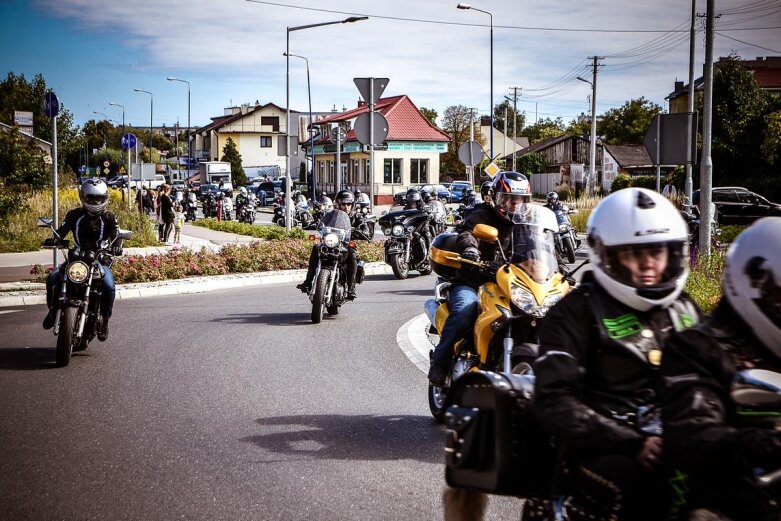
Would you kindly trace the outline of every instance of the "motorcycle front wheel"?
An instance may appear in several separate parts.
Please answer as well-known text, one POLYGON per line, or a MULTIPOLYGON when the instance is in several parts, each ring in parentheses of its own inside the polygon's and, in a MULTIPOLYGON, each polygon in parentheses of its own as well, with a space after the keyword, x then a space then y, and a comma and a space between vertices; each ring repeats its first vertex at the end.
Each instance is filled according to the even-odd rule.
POLYGON ((446 396, 447 388, 436 386, 429 382, 428 387, 428 399, 430 411, 434 419, 439 423, 443 422, 446 410, 445 406, 446 402, 446 396))
POLYGON ((70 360, 73 348, 73 344, 75 340, 75 332, 77 320, 77 308, 73 307, 65 307, 61 312, 62 316, 57 339, 56 354, 56 366, 61 367, 67 366, 70 360))
POLYGON ((563 247, 568 263, 572 264, 576 261, 575 252, 575 247, 573 243, 572 238, 568 236, 562 237, 562 243, 563 247))
POLYGON ((391 256, 389 264, 391 265, 394 276, 398 279, 403 280, 407 278, 409 274, 409 268, 408 264, 404 262, 404 258, 401 254, 397 254, 391 256))
POLYGON ((533 375, 533 367, 534 357, 516 356, 511 359, 511 373, 519 375, 533 375))
POLYGON ((325 302, 325 297, 328 285, 331 277, 331 273, 329 269, 321 269, 317 279, 312 305, 311 319, 314 324, 321 323, 324 314, 325 302))

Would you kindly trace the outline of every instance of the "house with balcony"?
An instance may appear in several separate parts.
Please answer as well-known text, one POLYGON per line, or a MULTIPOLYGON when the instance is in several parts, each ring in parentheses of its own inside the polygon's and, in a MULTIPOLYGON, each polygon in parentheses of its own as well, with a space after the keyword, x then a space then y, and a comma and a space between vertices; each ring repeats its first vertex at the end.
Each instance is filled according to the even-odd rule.
MULTIPOLYGON (((314 143, 314 164, 318 191, 335 192, 337 171, 341 177, 341 186, 361 190, 368 193, 373 174, 374 204, 391 204, 395 193, 404 189, 411 184, 435 184, 440 182, 440 155, 446 152, 450 136, 439 129, 426 118, 408 96, 401 95, 379 99, 374 108, 388 120, 388 133, 384 144, 376 146, 374 153, 375 165, 371 165, 371 150, 358 141, 353 127, 356 117, 368 112, 368 106, 361 100, 356 108, 327 116, 313 122, 320 132, 314 143), (337 165, 336 150, 337 144, 331 133, 331 128, 341 127, 346 131, 340 154, 340 165, 337 165)), ((310 154, 310 143, 301 143, 310 154)))
MULTIPOLYGON (((242 157, 242 164, 251 178, 253 171, 272 170, 285 173, 286 162, 285 145, 287 127, 285 123, 286 109, 273 103, 259 104, 252 106, 245 104, 239 107, 228 107, 222 116, 213 117, 210 124, 195 130, 192 134, 194 156, 197 161, 219 161, 223 154, 223 149, 228 139, 232 139, 242 157)), ((298 144, 301 124, 297 124, 303 113, 291 110, 291 169, 296 178, 300 164, 305 160, 298 144)))

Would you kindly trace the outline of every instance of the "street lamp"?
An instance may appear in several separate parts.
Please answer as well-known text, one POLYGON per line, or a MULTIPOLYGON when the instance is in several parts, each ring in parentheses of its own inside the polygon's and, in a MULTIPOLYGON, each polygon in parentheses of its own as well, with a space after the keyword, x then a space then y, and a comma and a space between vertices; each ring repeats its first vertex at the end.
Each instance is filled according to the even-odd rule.
POLYGON ((134 88, 133 90, 136 92, 141 92, 146 93, 150 95, 150 124, 149 131, 150 129, 149 144, 149 162, 152 163, 152 145, 153 113, 153 96, 152 92, 142 89, 134 88))
POLYGON ((191 96, 191 89, 190 82, 186 80, 175 78, 177 77, 167 77, 167 81, 176 81, 188 84, 187 85, 188 91, 188 108, 187 131, 187 149, 188 153, 187 166, 187 173, 188 185, 190 180, 191 156, 190 131, 190 118, 191 96))
POLYGON ((311 129, 312 121, 311 87, 310 79, 309 64, 308 59, 304 56, 292 53, 283 53, 284 56, 289 56, 301 58, 306 62, 307 79, 307 83, 309 106, 309 123, 308 127, 310 134, 310 152, 311 162, 312 196, 314 200, 316 197, 316 178, 314 170, 315 169, 314 150, 314 133, 311 129))
POLYGON ((347 23, 352 23, 368 19, 367 15, 359 17, 353 16, 343 20, 289 27, 286 28, 286 119, 286 183, 285 198, 286 214, 285 219, 287 232, 291 231, 291 207, 290 203, 292 178, 290 171, 290 163, 291 159, 290 146, 290 84, 289 62, 290 54, 290 32, 308 29, 317 27, 347 23))
MULTIPOLYGON (((108 117, 105 113, 97 112, 98 111, 93 111, 93 114, 99 115, 103 116, 104 120, 109 121, 110 121, 108 117)), ((105 151, 107 147, 105 133, 104 134, 104 142, 103 146, 104 150, 105 151)))
POLYGON ((490 19, 490 149, 491 161, 494 161, 494 130, 493 126, 494 122, 493 87, 493 22, 492 13, 474 7, 466 3, 459 3, 457 6, 458 9, 467 10, 474 10, 489 15, 490 19))
POLYGON ((586 187, 589 194, 591 194, 592 188, 592 182, 596 180, 595 164, 596 146, 596 83, 577 76, 577 79, 592 86, 591 107, 591 120, 590 143, 589 174, 586 187))
POLYGON ((108 104, 111 106, 117 106, 122 108, 122 135, 124 135, 125 131, 125 108, 123 105, 110 101, 108 104))

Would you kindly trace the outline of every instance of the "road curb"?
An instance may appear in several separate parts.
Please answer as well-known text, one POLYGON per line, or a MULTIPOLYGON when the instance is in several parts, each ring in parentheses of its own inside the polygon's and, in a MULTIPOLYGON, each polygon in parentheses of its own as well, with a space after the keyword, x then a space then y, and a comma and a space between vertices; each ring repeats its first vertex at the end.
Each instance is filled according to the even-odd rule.
MULTIPOLYGON (((304 280, 307 270, 299 269, 268 272, 262 272, 179 279, 155 282, 126 284, 117 285, 116 299, 120 300, 182 294, 198 293, 221 290, 285 283, 304 280)), ((0 307, 13 307, 46 304, 45 288, 32 290, 12 291, 0 294, 0 307)), ((364 269, 366 275, 387 274, 393 273, 391 267, 383 262, 366 263, 364 269)))

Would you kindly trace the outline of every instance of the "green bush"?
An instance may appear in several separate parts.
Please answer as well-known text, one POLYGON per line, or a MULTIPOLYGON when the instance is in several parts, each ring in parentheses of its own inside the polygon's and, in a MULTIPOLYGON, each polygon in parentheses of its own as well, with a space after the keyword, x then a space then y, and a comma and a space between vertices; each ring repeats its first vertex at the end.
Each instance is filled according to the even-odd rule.
POLYGON ((622 189, 632 186, 631 182, 631 178, 627 175, 623 174, 619 174, 613 181, 611 187, 611 192, 615 192, 622 189))
POLYGON ((258 238, 271 240, 285 238, 295 238, 302 239, 308 236, 301 228, 292 228, 288 234, 284 227, 277 226, 261 225, 242 223, 235 221, 220 221, 211 218, 193 221, 194 225, 208 228, 213 230, 249 236, 258 238))
POLYGON ((565 201, 569 201, 574 199, 574 189, 571 185, 567 183, 563 183, 554 187, 554 191, 558 194, 560 200, 565 201))
POLYGON ((692 268, 684 290, 692 297, 692 298, 706 313, 713 309, 720 299, 722 294, 721 282, 724 269, 725 253, 717 251, 712 253, 710 257, 701 257, 692 268))
MULTIPOLYGON (((641 176, 635 176, 631 178, 631 186, 641 188, 645 188, 651 190, 656 191, 656 176, 652 175, 645 175, 641 176)), ((663 187, 665 182, 661 181, 662 185, 663 187)))
POLYGON ((727 225, 720 228, 719 241, 724 244, 733 242, 739 234, 747 228, 747 226, 741 225, 727 225))

